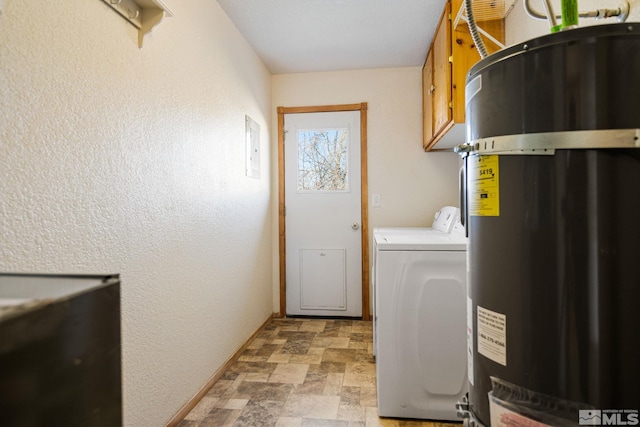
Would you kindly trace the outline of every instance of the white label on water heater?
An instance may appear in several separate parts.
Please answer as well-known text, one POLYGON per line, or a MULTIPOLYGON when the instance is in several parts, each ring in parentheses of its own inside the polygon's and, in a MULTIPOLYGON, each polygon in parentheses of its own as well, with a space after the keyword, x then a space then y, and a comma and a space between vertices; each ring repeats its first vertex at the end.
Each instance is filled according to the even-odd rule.
POLYGON ((474 385, 473 358, 473 306, 472 299, 467 295, 467 356, 468 366, 467 370, 468 374, 468 379, 469 383, 473 386, 474 385))
POLYGON ((491 360, 504 366, 507 366, 506 355, 506 315, 495 312, 479 306, 477 308, 477 330, 478 352, 491 360))

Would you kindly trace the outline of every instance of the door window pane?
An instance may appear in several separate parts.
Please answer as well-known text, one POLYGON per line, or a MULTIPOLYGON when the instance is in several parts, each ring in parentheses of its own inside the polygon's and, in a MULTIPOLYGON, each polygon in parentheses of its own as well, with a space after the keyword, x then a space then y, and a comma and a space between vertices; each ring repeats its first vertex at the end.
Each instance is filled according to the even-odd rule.
POLYGON ((328 129, 301 130, 297 131, 298 143, 298 180, 297 187, 298 191, 348 191, 348 151, 349 135, 348 128, 328 129))

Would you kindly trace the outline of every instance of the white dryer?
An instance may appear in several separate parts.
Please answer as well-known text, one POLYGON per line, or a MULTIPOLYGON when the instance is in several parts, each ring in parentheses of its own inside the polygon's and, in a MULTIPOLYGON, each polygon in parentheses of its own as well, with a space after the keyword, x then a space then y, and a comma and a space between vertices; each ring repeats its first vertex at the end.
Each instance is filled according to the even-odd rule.
POLYGON ((459 222, 451 233, 435 232, 429 229, 374 229, 374 347, 377 369, 378 411, 380 416, 457 421, 455 405, 467 391, 466 320, 466 260, 467 240, 459 222))

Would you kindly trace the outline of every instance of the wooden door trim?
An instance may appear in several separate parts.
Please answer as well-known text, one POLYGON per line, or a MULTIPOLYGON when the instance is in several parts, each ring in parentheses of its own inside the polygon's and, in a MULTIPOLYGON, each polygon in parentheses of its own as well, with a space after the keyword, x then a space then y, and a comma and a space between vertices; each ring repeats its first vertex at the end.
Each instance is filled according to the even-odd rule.
POLYGON ((284 114, 350 111, 360 111, 361 157, 361 213, 362 293, 362 320, 371 320, 369 286, 369 264, 368 213, 368 193, 367 140, 367 113, 368 103, 317 106, 289 107, 277 107, 278 139, 278 199, 279 235, 280 314, 283 318, 286 314, 286 249, 285 218, 284 214, 285 206, 285 198, 284 175, 285 171, 284 144, 284 114))

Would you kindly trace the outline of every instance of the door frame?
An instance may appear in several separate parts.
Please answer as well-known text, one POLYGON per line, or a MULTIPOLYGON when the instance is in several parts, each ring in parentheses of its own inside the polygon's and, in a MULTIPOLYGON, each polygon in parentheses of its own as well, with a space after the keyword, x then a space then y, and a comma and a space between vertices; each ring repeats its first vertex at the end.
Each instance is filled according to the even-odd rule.
POLYGON ((285 168, 284 147, 284 126, 285 114, 354 111, 360 111, 360 132, 361 150, 360 154, 361 170, 361 242, 362 264, 362 320, 371 320, 370 310, 369 279, 369 266, 368 211, 368 194, 367 143, 367 102, 365 103, 317 106, 289 107, 277 107, 278 123, 278 192, 279 238, 279 263, 280 285, 280 317, 284 317, 286 313, 286 245, 285 222, 285 199, 284 172, 285 168))

